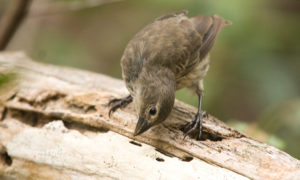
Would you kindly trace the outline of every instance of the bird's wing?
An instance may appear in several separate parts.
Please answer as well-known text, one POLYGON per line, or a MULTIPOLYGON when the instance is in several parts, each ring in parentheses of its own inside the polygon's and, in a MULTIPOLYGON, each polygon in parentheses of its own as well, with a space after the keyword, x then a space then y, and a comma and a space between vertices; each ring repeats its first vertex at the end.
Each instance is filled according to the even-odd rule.
POLYGON ((132 43, 130 44, 128 44, 125 50, 121 60, 122 74, 123 79, 125 82, 127 88, 132 96, 134 96, 134 89, 135 89, 134 85, 137 79, 138 79, 143 67, 144 59, 138 55, 138 53, 134 51, 135 47, 133 47, 132 43))
POLYGON ((229 25, 231 22, 227 21, 216 15, 209 15, 211 16, 203 15, 198 15, 189 19, 184 19, 180 22, 184 29, 186 29, 186 33, 185 38, 191 43, 188 51, 189 53, 188 59, 180 59, 177 64, 177 69, 181 68, 176 74, 176 79, 178 80, 190 73, 197 64, 205 58, 211 49, 215 41, 217 36, 225 25, 229 25), (195 35, 195 31, 197 32, 198 36, 195 35), (199 38, 200 41, 195 40, 199 38))
POLYGON ((217 36, 223 28, 225 25, 229 25, 232 23, 228 21, 227 21, 216 15, 207 16, 205 15, 198 15, 190 19, 194 25, 194 26, 198 32, 202 37, 202 43, 200 49, 200 59, 203 59, 208 53, 211 49, 215 41, 217 36))

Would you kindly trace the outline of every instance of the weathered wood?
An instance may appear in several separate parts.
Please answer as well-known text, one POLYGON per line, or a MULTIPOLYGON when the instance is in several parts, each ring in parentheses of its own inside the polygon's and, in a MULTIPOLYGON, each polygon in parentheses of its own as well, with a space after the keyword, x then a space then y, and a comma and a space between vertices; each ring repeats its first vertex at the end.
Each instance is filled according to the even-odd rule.
MULTIPOLYGON (((199 160, 194 160, 190 162, 185 162, 178 159, 169 157, 158 152, 150 145, 134 143, 138 145, 130 144, 130 139, 113 132, 100 132, 81 129, 81 132, 72 128, 66 128, 61 121, 53 121, 47 124, 42 128, 33 128, 27 125, 23 125, 17 120, 11 118, 6 120, 5 124, 10 127, 14 127, 14 124, 22 126, 21 131, 15 134, 7 129, 3 131, 6 135, 10 134, 13 138, 6 144, 6 150, 13 159, 13 164, 5 169, 11 174, 17 174, 16 179, 27 179, 29 174, 31 179, 124 179, 147 179, 151 180, 156 179, 199 179, 199 177, 204 177, 212 179, 223 179, 223 177, 227 177, 231 179, 248 179, 228 170, 211 165, 199 160)), ((0 175, 1 173, 1 165, 0 167, 0 175)))
MULTIPOLYGON (((203 124, 204 140, 198 141, 189 136, 183 141, 183 133, 180 129, 195 116, 196 109, 177 100, 171 115, 166 122, 151 129, 140 136, 134 137, 132 136, 136 121, 132 105, 113 114, 111 118, 108 117, 108 109, 105 105, 110 98, 124 96, 128 93, 122 81, 98 74, 85 71, 42 64, 32 61, 21 53, 0 53, 0 65, 6 64, 5 69, 10 69, 17 74, 17 86, 0 91, 0 102, 3 106, 1 111, 3 123, 12 118, 31 126, 33 130, 40 129, 41 133, 45 133, 41 127, 54 120, 60 119, 64 121, 67 127, 76 127, 79 131, 84 127, 95 128, 94 133, 101 132, 107 134, 114 132, 139 142, 148 144, 168 156, 174 156, 186 161, 193 160, 188 163, 205 161, 210 164, 218 166, 231 173, 232 177, 258 179, 297 179, 300 175, 300 164, 298 160, 275 148, 252 139, 227 126, 222 122, 211 116, 205 118, 203 124), (113 132, 105 132, 108 130, 113 132)), ((16 159, 32 161, 35 160, 24 158, 18 147, 7 144, 17 141, 15 136, 19 137, 22 131, 18 133, 7 133, 9 141, 0 136, 0 144, 7 149, 8 155, 12 157, 14 165, 16 159)), ((120 151, 127 147, 122 144, 118 146, 115 142, 115 147, 119 147, 120 151)), ((199 178, 197 171, 191 177, 199 178)), ((224 177, 231 179, 229 175, 224 172, 224 177)), ((1 132, 5 130, 3 124, 0 128, 1 132)), ((94 156, 101 155, 100 149, 98 155, 95 151, 94 156)), ((64 173, 55 166, 55 170, 64 173)), ((25 146, 19 148, 32 148, 25 146)), ((98 175, 104 172, 100 170, 98 175)), ((175 172, 182 170, 178 168, 175 172)), ((104 139, 111 135, 106 135, 104 139)), ((47 165, 52 164, 43 162, 47 165)), ((142 172, 147 174, 146 170, 142 172)))

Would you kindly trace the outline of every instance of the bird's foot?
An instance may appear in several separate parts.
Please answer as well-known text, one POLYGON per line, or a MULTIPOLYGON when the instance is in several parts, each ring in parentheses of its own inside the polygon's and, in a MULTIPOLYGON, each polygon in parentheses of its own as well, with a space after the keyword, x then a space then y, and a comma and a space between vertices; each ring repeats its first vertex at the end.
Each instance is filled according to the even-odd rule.
POLYGON ((111 107, 109 111, 109 116, 110 116, 112 112, 116 111, 117 109, 126 107, 127 105, 131 103, 133 99, 131 95, 129 95, 123 98, 117 98, 110 100, 108 104, 107 105, 111 107))
POLYGON ((189 123, 188 123, 184 129, 184 138, 188 135, 194 131, 198 129, 199 131, 199 133, 197 137, 197 140, 200 140, 202 133, 202 121, 204 117, 207 117, 207 113, 204 111, 200 113, 197 113, 194 119, 195 120, 193 120, 189 123))

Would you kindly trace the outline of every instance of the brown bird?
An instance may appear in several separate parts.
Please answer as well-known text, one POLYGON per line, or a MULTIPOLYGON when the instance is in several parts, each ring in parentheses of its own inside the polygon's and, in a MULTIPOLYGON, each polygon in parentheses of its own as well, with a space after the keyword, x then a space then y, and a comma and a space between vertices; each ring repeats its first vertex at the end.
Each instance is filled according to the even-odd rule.
POLYGON ((216 15, 200 15, 190 18, 186 17, 187 11, 175 13, 166 15, 156 19, 136 34, 128 44, 121 59, 122 73, 126 86, 131 95, 121 99, 114 99, 109 102, 110 108, 109 115, 119 108, 124 107, 133 101, 135 105, 138 116, 138 121, 135 129, 134 136, 141 134, 151 127, 164 121, 170 113, 174 104, 176 90, 187 87, 198 95, 198 110, 194 120, 186 126, 185 131, 186 135, 199 128, 198 140, 201 136, 203 114, 201 111, 201 105, 204 89, 203 84, 203 80, 208 70, 210 61, 208 54, 212 47, 215 41, 217 36, 224 26, 232 23, 216 15))

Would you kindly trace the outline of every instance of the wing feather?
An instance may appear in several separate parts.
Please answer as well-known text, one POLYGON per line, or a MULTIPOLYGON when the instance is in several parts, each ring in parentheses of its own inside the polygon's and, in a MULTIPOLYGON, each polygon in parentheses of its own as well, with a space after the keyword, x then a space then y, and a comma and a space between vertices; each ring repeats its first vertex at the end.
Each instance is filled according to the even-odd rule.
POLYGON ((207 16, 205 15, 199 15, 192 18, 191 19, 192 23, 193 21, 194 26, 199 33, 202 37, 202 44, 200 48, 200 58, 201 60, 206 57, 206 56, 211 49, 215 42, 217 36, 223 28, 225 25, 229 25, 232 23, 228 21, 227 21, 216 15, 207 16))

